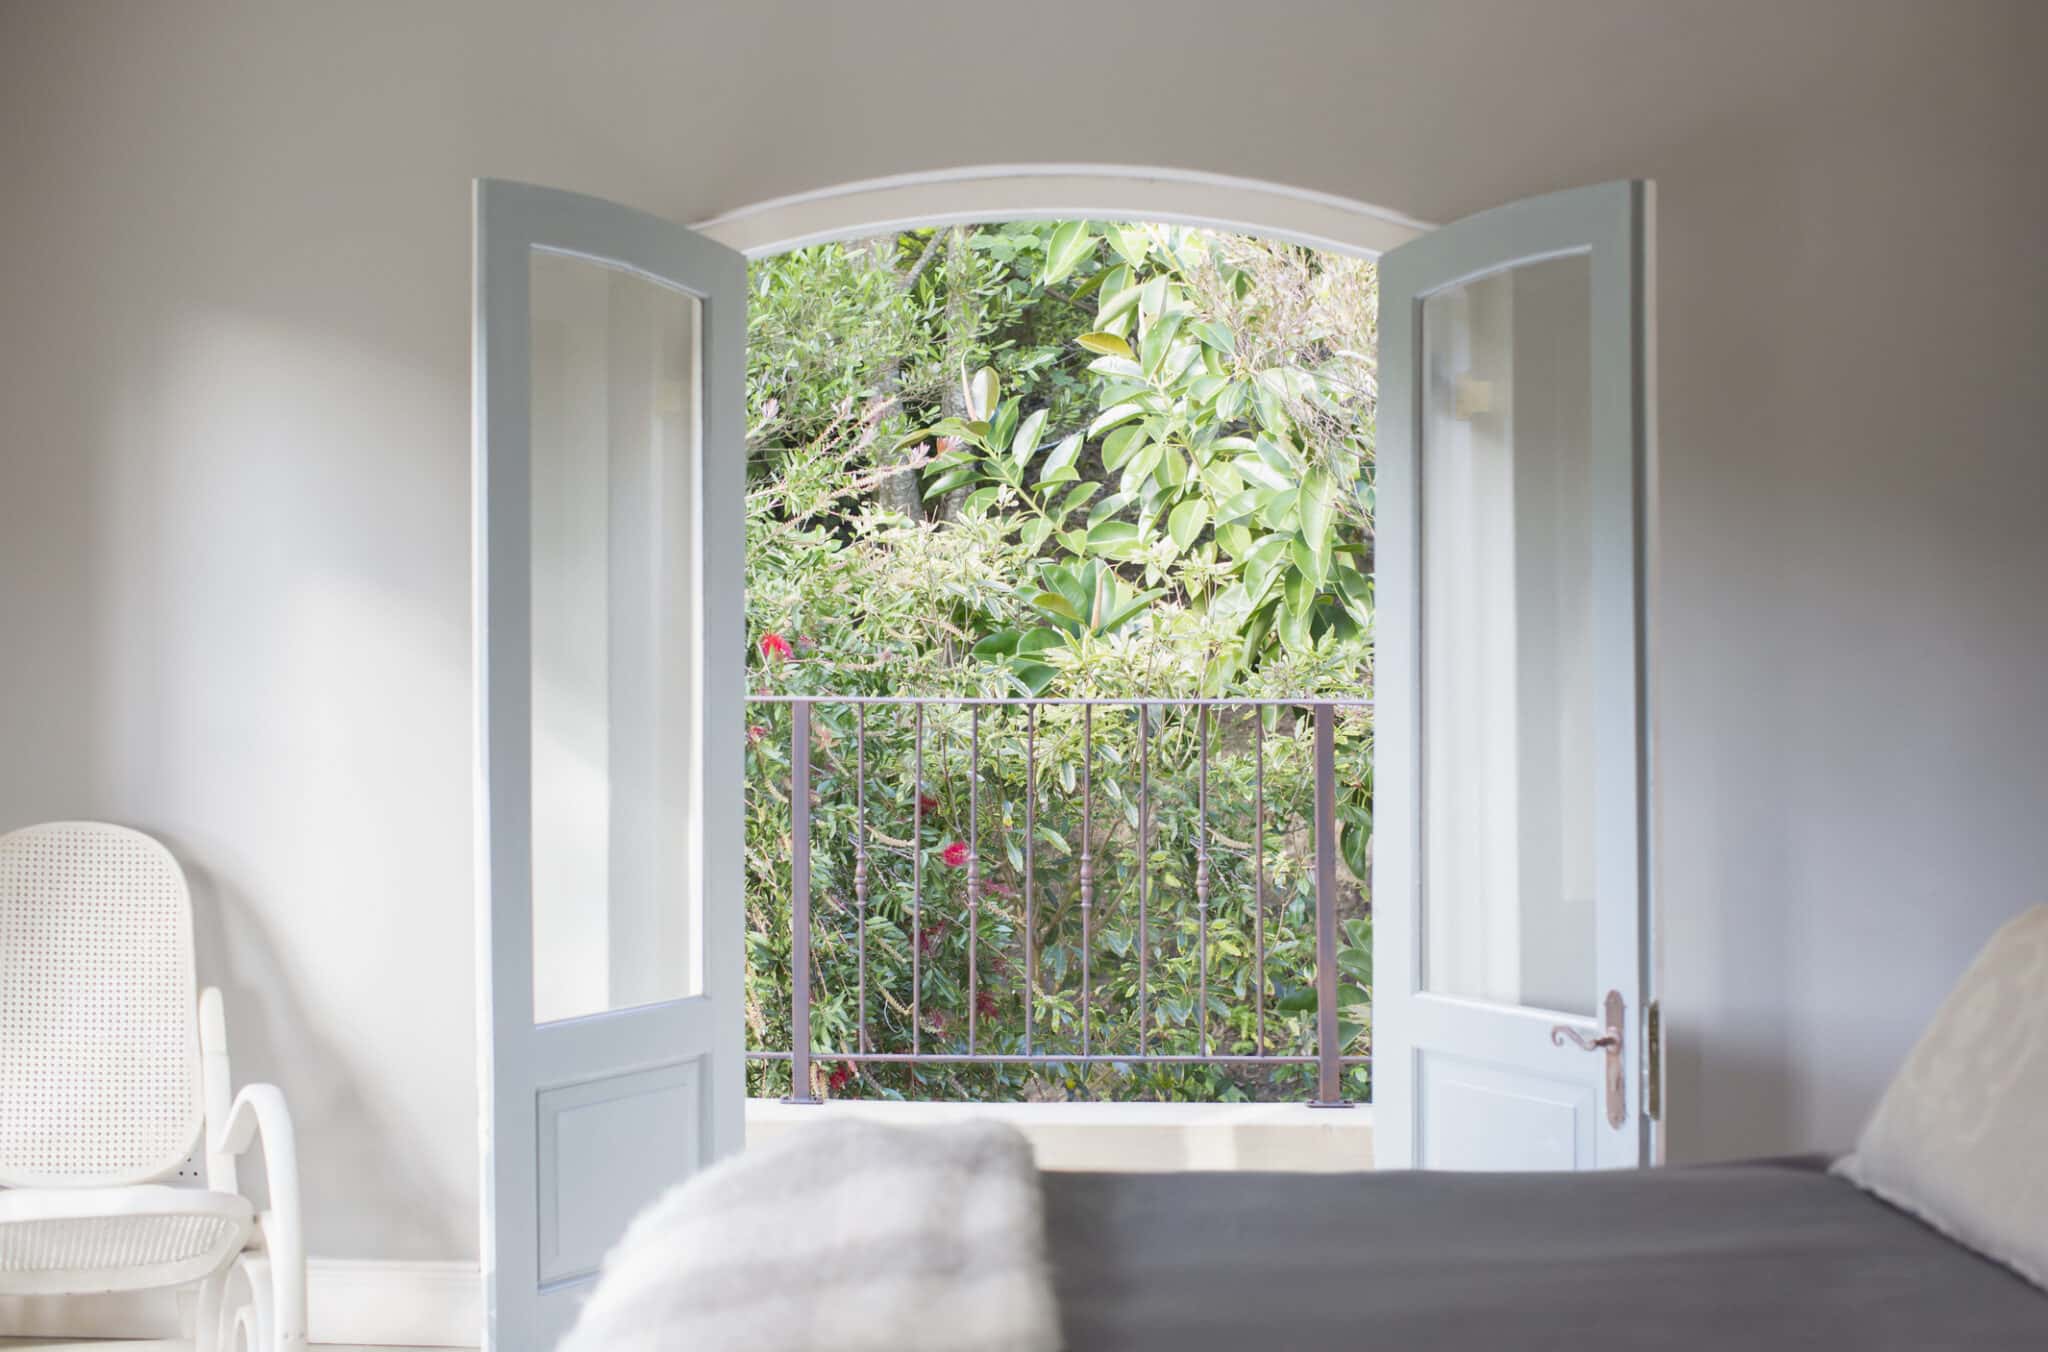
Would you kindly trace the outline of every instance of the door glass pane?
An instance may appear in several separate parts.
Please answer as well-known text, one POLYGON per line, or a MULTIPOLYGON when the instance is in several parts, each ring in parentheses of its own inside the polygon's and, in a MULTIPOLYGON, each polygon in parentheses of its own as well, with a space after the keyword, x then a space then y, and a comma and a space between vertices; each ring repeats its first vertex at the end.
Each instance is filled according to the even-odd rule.
POLYGON ((544 1022, 688 996, 700 990, 691 813, 686 794, 692 750, 693 511, 698 423, 698 300, 643 276, 588 260, 536 250, 531 256, 531 580, 532 892, 535 1019, 544 1022))
POLYGON ((1423 302, 1421 455, 1424 983, 1432 992, 1591 1016, 1595 994, 1590 273, 1589 258, 1580 253, 1513 267, 1431 295, 1423 302))

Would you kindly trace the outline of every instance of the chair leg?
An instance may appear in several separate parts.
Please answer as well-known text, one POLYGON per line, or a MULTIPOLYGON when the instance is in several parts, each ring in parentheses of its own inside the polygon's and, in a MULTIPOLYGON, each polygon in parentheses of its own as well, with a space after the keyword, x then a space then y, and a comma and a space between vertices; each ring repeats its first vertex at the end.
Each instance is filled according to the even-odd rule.
POLYGON ((270 1324, 276 1352, 304 1352, 307 1346, 307 1306, 305 1259, 296 1250, 288 1257, 284 1252, 273 1252, 271 1259, 271 1279, 270 1324))
POLYGON ((227 1352, 276 1352, 279 1346, 275 1334, 273 1275, 269 1259, 259 1252, 246 1252, 237 1259, 233 1269, 242 1298, 230 1306, 231 1318, 227 1352))
POLYGON ((193 1328, 193 1345, 196 1352, 231 1352, 223 1344, 222 1314, 229 1274, 226 1270, 204 1279, 198 1289, 193 1328))

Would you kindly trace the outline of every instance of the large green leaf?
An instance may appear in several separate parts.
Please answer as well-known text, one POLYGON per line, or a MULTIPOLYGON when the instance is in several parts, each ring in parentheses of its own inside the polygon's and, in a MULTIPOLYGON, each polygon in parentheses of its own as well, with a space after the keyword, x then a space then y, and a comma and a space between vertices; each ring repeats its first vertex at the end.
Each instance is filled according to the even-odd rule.
POLYGON ((1185 552, 1207 524, 1209 509, 1206 501, 1195 499, 1181 504, 1171 512, 1168 522, 1168 533, 1179 551, 1185 552))
POLYGON ((1286 574, 1285 583, 1286 610, 1290 615, 1305 616, 1313 602, 1316 590, 1311 579, 1298 569, 1286 574))
POLYGON ((1311 550, 1321 555, 1327 555, 1334 516, 1336 487, 1330 476, 1320 469, 1310 471, 1303 481, 1299 497, 1299 505, 1303 534, 1311 550))
POLYGON ((1066 495, 1055 510, 1054 516, 1062 520, 1075 509, 1087 501, 1102 488, 1102 484, 1083 482, 1075 485, 1066 495))
POLYGON ((1060 471, 1071 469, 1080 451, 1083 439, 1081 434, 1075 433, 1066 437, 1050 452, 1040 470, 1038 480, 1042 484, 1055 482, 1060 471))
POLYGON ((1083 334, 1074 340, 1077 344, 1090 351, 1109 356, 1121 357, 1127 360, 1134 359, 1137 353, 1123 337, 1107 331, 1095 331, 1083 334))
POLYGON ((1201 321, 1191 326, 1192 330, 1204 345, 1225 356, 1233 356, 1236 346, 1236 335, 1229 326, 1217 321, 1201 321))
POLYGON ((1150 589, 1115 604, 1102 616, 1096 627, 1099 633, 1113 632, 1148 609, 1157 598, 1164 594, 1164 589, 1150 589))
POLYGON ((1133 523, 1117 520, 1109 520, 1091 528, 1087 534, 1091 546, 1100 547, 1135 542, 1139 537, 1138 527, 1133 523))
POLYGON ((1273 467, 1260 456, 1240 456, 1233 462, 1234 466, 1245 479, 1264 488, 1275 491, 1284 491, 1292 486, 1292 479, 1273 467))
POLYGON ((1065 279, 1094 249, 1095 241, 1085 221, 1070 221, 1063 223, 1055 230, 1047 248, 1046 261, 1041 280, 1043 285, 1052 286, 1065 279))
POLYGON ((1033 605, 1058 617, 1079 623, 1082 617, 1077 607, 1064 596, 1052 591, 1041 591, 1032 596, 1033 605))
POLYGON ((1188 462, 1177 446, 1169 443, 1162 445, 1160 458, 1152 474, 1156 482, 1166 489, 1178 489, 1188 481, 1188 462))
POLYGON ((1048 416, 1047 409, 1038 409, 1025 418, 1017 430, 1011 446, 1012 457, 1019 467, 1025 466, 1037 448, 1038 440, 1048 416))
POLYGON ((1057 669, 1045 663, 1018 659, 1011 662, 1009 670, 1026 692, 1033 696, 1041 695, 1057 675, 1057 669))
POLYGON ((1066 645, 1069 637, 1059 629, 1048 627, 1037 627, 1022 634, 1016 643, 1015 652, 1020 657, 1028 654, 1066 645))
POLYGON ((1121 468, 1130 456, 1139 446, 1146 430, 1144 424, 1128 423, 1110 432, 1102 441, 1102 462, 1105 469, 1113 472, 1121 468))
POLYGON ((1141 404, 1134 402, 1124 402, 1115 405, 1104 411, 1092 422, 1087 430, 1087 435, 1093 437, 1101 435, 1104 431, 1143 415, 1145 409, 1141 404))
POLYGON ((1000 389, 1000 379, 993 367, 985 366, 963 382, 967 410, 971 421, 985 421, 992 417, 998 401, 1000 389))
POLYGON ((1115 515, 1129 505, 1129 497, 1119 492, 1109 495, 1093 505, 1087 519, 1087 525, 1091 528, 1115 515))
POLYGON ((1017 425, 1020 409, 1018 402, 1012 399, 1001 404, 989 419, 989 429, 987 434, 991 449, 998 451, 1009 443, 1017 425))
MULTIPOLYGON (((1096 327, 1102 336, 1112 336, 1128 327, 1131 319, 1135 314, 1143 288, 1139 285, 1123 285, 1112 291, 1106 283, 1096 317, 1096 327)), ((1127 343, 1123 355, 1132 355, 1127 343)))
POLYGON ((956 466, 945 471, 926 487, 922 497, 927 500, 940 496, 975 480, 979 472, 976 466, 967 464, 956 466))
POLYGON ((1312 587, 1320 588, 1325 580, 1327 571, 1325 558, 1309 547, 1304 539, 1296 538, 1290 542, 1290 556, 1297 570, 1307 577, 1312 587))

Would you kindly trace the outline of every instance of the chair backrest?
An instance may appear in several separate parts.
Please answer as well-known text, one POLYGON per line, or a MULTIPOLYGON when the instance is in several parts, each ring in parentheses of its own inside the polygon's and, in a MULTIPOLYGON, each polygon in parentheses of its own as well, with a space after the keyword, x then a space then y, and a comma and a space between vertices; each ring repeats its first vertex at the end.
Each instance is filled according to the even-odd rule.
POLYGON ((103 823, 59 821, 0 834, 0 1184, 12 1186, 102 1186, 146 1181, 174 1169, 194 1144, 202 1123, 190 896, 179 864, 159 842, 136 831, 103 823))

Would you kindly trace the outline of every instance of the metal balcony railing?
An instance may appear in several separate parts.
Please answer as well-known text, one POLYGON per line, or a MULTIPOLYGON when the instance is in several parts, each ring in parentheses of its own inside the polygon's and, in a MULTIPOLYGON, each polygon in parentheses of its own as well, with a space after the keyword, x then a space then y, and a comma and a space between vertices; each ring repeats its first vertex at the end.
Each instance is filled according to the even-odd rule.
MULTIPOLYGON (((1048 1066, 1105 1065, 1313 1066, 1315 1106, 1344 1107, 1343 1071, 1371 1061, 1339 1036, 1338 720, 1366 716, 1370 701, 1327 699, 1037 699, 756 694, 747 699, 756 718, 787 722, 790 921, 788 1012, 792 1046, 749 1049, 751 1060, 789 1063, 792 1102, 813 1103, 813 1063, 1048 1066), (1313 775, 1312 843, 1295 865, 1313 874, 1313 1049, 1269 1043, 1268 928, 1268 743, 1276 727, 1288 738, 1296 780, 1304 758, 1313 775), (1155 743, 1171 727, 1185 768, 1191 735, 1194 781, 1180 801, 1193 807, 1193 823, 1178 822, 1183 847, 1191 833, 1195 1033, 1196 1051, 1160 1050, 1151 973, 1161 910, 1186 906, 1186 890, 1162 903, 1153 873, 1157 824, 1155 743), (929 1039, 924 1003, 930 886, 926 826, 937 801, 926 792, 928 740, 941 717, 948 737, 966 744, 965 832, 946 854, 951 871, 940 925, 961 923, 965 934, 965 1031, 929 1039), (1001 805, 1007 868, 1022 884, 1001 891, 1022 910, 1009 942, 1021 942, 1023 980, 1015 981, 1015 963, 997 958, 1022 1002, 1022 1033, 993 1048, 983 1034, 984 944, 981 929, 993 886, 983 868, 988 793, 983 756, 984 736, 996 721, 1021 761, 1023 792, 1001 805), (851 796, 851 818, 832 842, 840 888, 826 921, 852 933, 852 1046, 814 1047, 812 1001, 821 975, 815 966, 814 823, 821 792, 813 756, 826 745, 840 814, 851 796), (1250 948, 1249 1020, 1221 1049, 1211 1031, 1212 853, 1227 848, 1250 860, 1249 901, 1237 909, 1248 930, 1213 937, 1250 948), (1119 813, 1112 827, 1128 834, 1118 867, 1135 875, 1135 905, 1116 983, 1136 1005, 1122 1045, 1107 1045, 1097 1025, 1110 993, 1099 980, 1098 853, 1106 847, 1100 812, 1119 813), (1040 1018, 1054 1001, 1040 977, 1041 852, 1059 843, 1063 896, 1078 901, 1078 999, 1066 1002, 1064 1037, 1049 1038, 1040 1018), (870 1034, 870 929, 882 900, 908 921, 908 1010, 884 1048, 870 1034), (1227 719, 1235 766, 1250 762, 1249 842, 1220 841, 1212 823, 1211 766, 1227 719), (870 726, 886 716, 897 738, 908 735, 914 783, 870 784, 870 726), (1045 827, 1040 783, 1047 778, 1069 787, 1068 822, 1078 815, 1078 845, 1045 827), (872 856, 886 849, 897 874, 908 871, 908 898, 876 893, 872 856), (1115 803, 1104 804, 1100 734, 1116 721, 1115 803), (1041 736, 1055 719, 1064 745, 1079 744, 1078 764, 1043 762, 1041 736), (878 805, 908 816, 909 841, 890 836, 876 819, 878 805), (841 730, 821 737, 821 716, 841 730), (1128 794, 1134 751, 1137 791, 1128 794)), ((748 726, 756 743, 772 736, 766 723, 748 726)))

